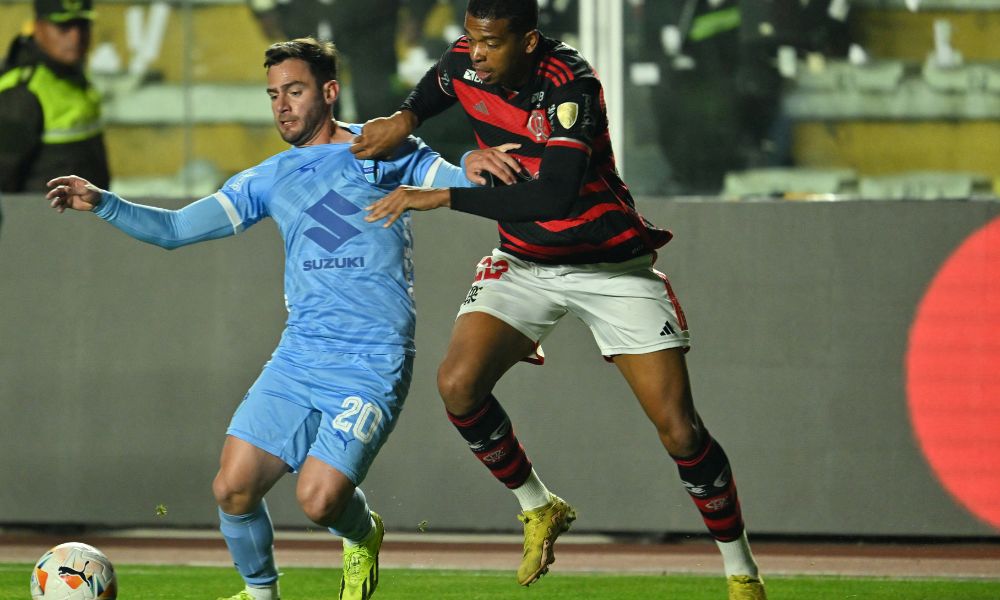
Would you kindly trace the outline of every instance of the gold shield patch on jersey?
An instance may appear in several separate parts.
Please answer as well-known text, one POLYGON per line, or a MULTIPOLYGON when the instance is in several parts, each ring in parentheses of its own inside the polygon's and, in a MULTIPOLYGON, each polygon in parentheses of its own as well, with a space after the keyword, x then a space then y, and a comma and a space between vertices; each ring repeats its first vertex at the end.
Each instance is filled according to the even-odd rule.
POLYGON ((576 123, 579 111, 578 103, 572 102, 566 102, 559 105, 556 112, 559 122, 565 129, 569 129, 576 123))

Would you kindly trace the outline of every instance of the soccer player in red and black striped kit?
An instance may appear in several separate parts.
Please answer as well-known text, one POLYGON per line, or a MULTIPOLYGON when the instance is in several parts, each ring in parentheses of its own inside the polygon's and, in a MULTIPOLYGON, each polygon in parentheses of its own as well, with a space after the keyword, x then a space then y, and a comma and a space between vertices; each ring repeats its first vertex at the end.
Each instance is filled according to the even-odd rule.
POLYGON ((553 543, 577 516, 572 507, 547 489, 535 472, 492 388, 517 361, 542 358, 539 344, 564 314, 572 313, 589 326, 601 350, 621 371, 655 428, 723 556, 731 599, 761 600, 767 597, 747 540, 730 462, 695 410, 684 357, 689 341, 685 319, 667 278, 652 268, 657 249, 669 241, 671 234, 650 224, 635 211, 633 199, 616 171, 601 86, 592 68, 574 49, 537 32, 537 0, 470 0, 465 17, 466 34, 455 42, 415 87, 398 113, 368 122, 351 149, 359 159, 386 155, 420 124, 458 102, 465 109, 481 149, 504 145, 507 152, 493 150, 481 183, 499 180, 495 186, 470 189, 421 189, 402 187, 370 206, 368 221, 386 220, 387 227, 405 211, 445 207, 497 220, 501 245, 479 263, 475 281, 459 312, 448 349, 438 373, 438 386, 450 419, 481 462, 514 493, 521 506, 525 538, 524 557, 517 576, 522 586, 535 582, 554 560, 553 543))

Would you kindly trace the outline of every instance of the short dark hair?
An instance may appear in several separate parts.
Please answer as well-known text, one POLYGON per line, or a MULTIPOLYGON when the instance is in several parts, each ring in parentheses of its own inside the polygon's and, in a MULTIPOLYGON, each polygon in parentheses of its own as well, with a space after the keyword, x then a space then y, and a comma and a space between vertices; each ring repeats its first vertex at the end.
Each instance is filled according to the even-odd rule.
POLYGON ((469 0, 466 13, 475 18, 491 20, 510 19, 510 30, 516 33, 527 33, 537 28, 539 11, 537 0, 469 0))
POLYGON ((335 45, 331 42, 321 42, 310 36, 272 44, 265 52, 265 58, 264 67, 268 69, 289 59, 300 59, 307 63, 312 74, 316 80, 318 86, 323 86, 326 82, 337 79, 339 57, 335 45))

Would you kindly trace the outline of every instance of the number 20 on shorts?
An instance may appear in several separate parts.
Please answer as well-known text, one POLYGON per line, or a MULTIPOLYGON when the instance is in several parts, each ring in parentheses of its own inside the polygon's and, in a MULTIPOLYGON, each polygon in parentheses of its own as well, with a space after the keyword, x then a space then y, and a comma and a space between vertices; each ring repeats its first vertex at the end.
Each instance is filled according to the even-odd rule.
POLYGON ((342 406, 345 410, 333 419, 333 427, 344 432, 353 432, 354 437, 363 443, 369 443, 373 438, 375 433, 383 418, 383 413, 378 406, 370 402, 366 402, 358 396, 349 396, 344 399, 342 406))

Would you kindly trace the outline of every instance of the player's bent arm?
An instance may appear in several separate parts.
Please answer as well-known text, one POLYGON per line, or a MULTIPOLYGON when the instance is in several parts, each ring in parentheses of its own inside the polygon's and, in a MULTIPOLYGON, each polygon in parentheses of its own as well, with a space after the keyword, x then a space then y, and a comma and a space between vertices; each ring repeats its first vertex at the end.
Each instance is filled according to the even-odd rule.
POLYGON ((417 126, 418 121, 416 116, 409 110, 401 110, 388 117, 379 117, 368 121, 363 125, 361 134, 355 138, 350 148, 351 152, 359 159, 388 158, 401 145, 417 126))
POLYGON ((389 157, 396 149, 421 123, 446 109, 458 101, 455 97, 445 92, 441 85, 438 74, 441 65, 440 61, 427 71, 420 81, 412 90, 398 111, 391 115, 370 120, 364 124, 361 135, 357 136, 349 149, 358 159, 372 159, 389 157))
POLYGON ((582 149, 550 146, 545 151, 537 179, 513 185, 493 188, 453 189, 450 200, 451 209, 501 221, 545 221, 563 218, 568 215, 582 185, 590 155, 582 149))
POLYGON ((414 127, 439 114, 457 102, 457 98, 452 91, 446 91, 442 84, 441 73, 448 69, 442 62, 443 58, 427 70, 422 78, 414 87, 401 106, 401 112, 409 111, 416 119, 414 127))
POLYGON ((440 157, 433 163, 428 171, 428 175, 425 179, 424 184, 420 187, 431 188, 456 188, 477 187, 476 183, 472 181, 466 176, 465 163, 466 157, 471 153, 467 153, 461 158, 462 166, 453 165, 442 157, 440 157))
POLYGON ((402 183, 422 188, 450 188, 473 187, 484 184, 486 180, 479 174, 485 170, 500 170, 492 165, 501 164, 506 170, 504 180, 514 182, 514 168, 521 169, 516 159, 505 153, 520 147, 519 144, 507 144, 492 148, 475 150, 465 153, 460 160, 460 165, 453 165, 428 147, 417 138, 411 138, 411 143, 415 144, 410 155, 414 164, 412 176, 404 177, 402 183))
POLYGON ((241 231, 242 227, 230 200, 220 192, 196 201, 178 210, 171 210, 131 203, 110 192, 101 190, 101 199, 93 212, 98 216, 134 238, 169 250, 202 241, 230 236, 241 231))

